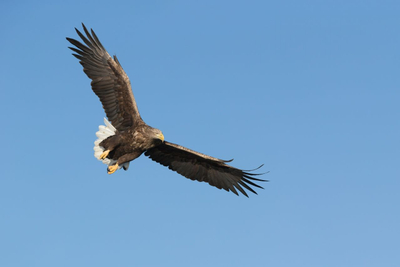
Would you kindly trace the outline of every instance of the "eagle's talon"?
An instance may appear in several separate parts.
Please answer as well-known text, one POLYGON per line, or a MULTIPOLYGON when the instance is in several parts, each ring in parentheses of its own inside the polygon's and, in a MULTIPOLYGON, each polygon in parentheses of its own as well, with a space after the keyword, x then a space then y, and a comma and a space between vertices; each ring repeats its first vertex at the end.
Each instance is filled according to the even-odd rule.
POLYGON ((111 150, 107 150, 105 151, 101 154, 99 158, 102 160, 106 158, 108 155, 110 151, 111 150))
POLYGON ((117 170, 119 166, 117 162, 115 165, 108 166, 107 170, 108 174, 112 174, 113 173, 117 170))

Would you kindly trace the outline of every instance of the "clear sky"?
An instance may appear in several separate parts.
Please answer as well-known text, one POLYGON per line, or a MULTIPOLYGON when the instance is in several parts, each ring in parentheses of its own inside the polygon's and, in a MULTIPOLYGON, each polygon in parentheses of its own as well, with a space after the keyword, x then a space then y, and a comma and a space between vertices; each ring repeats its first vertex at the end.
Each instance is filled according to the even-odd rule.
POLYGON ((400 15, 400 1, 329 1, 182 1, 5 1, 0 3, 0 23, 2 63, 0 67, 1 154, 0 203, 0 266, 15 267, 146 266, 273 266, 277 267, 366 266, 400 266, 400 193, 400 15), (248 198, 216 189, 204 183, 192 182, 143 156, 131 163, 129 170, 107 175, 105 166, 93 157, 93 144, 98 126, 103 122, 104 112, 77 60, 71 54, 65 37, 77 38, 74 27, 81 28, 81 21, 94 30, 110 54, 116 54, 130 78, 141 115, 148 124, 162 130, 167 140, 219 158, 234 159, 233 166, 249 170, 264 163, 265 189, 248 198))

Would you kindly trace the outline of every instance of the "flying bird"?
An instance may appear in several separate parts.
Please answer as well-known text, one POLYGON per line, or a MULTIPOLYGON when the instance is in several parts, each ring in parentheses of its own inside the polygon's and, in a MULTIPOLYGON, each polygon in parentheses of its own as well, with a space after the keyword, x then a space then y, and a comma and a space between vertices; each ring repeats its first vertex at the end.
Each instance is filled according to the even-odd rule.
POLYGON ((100 125, 99 130, 96 134, 98 138, 95 142, 94 151, 95 157, 107 165, 107 173, 111 174, 122 168, 127 171, 130 162, 142 154, 189 179, 207 183, 220 189, 234 192, 237 196, 239 192, 248 197, 244 188, 255 194, 258 193, 251 187, 264 188, 254 182, 263 182, 267 180, 255 178, 256 174, 243 170, 227 165, 228 161, 212 157, 164 140, 164 136, 161 131, 146 124, 141 118, 131 87, 131 83, 116 56, 111 57, 101 43, 93 30, 89 32, 83 23, 84 36, 79 30, 74 28, 84 43, 71 38, 66 38, 74 47, 69 47, 82 66, 85 73, 91 80, 91 88, 99 98, 102 104, 108 120, 104 119, 105 125, 100 125))

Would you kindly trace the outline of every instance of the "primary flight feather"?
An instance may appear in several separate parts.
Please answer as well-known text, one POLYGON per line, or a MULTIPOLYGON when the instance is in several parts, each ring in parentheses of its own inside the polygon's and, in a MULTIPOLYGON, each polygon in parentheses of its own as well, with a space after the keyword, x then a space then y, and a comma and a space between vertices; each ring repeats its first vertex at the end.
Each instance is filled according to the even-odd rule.
POLYGON ((105 126, 99 126, 99 130, 96 134, 98 138, 95 142, 95 157, 108 165, 107 171, 110 175, 120 168, 128 169, 130 161, 134 160, 143 153, 151 159, 192 180, 203 181, 220 189, 231 191, 237 195, 239 192, 248 197, 245 189, 257 194, 252 187, 263 188, 254 182, 266 180, 254 178, 256 174, 229 166, 226 161, 197 152, 176 144, 165 141, 161 131, 146 124, 141 118, 131 87, 129 79, 116 57, 111 57, 100 42, 93 30, 89 32, 86 27, 82 24, 85 35, 75 28, 83 43, 71 38, 66 38, 74 47, 68 47, 75 52, 74 56, 79 59, 85 73, 92 80, 91 85, 93 91, 99 97, 109 121, 105 120, 105 126))

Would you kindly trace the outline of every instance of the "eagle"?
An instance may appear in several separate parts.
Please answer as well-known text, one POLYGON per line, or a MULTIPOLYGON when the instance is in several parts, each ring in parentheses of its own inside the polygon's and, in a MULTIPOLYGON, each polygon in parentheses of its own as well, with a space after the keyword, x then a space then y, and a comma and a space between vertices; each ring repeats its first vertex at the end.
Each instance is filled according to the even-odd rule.
POLYGON ((129 163, 143 154, 152 160, 180 174, 189 179, 207 183, 212 186, 239 195, 238 191, 247 197, 246 189, 252 193, 257 194, 253 187, 264 189, 255 182, 264 182, 268 180, 254 178, 261 173, 251 173, 264 165, 252 170, 243 170, 227 165, 233 160, 223 160, 200 153, 187 148, 164 140, 164 136, 161 131, 146 124, 141 118, 131 87, 131 83, 116 56, 111 57, 101 43, 93 30, 88 31, 82 22, 85 37, 78 29, 74 28, 83 42, 70 38, 65 38, 75 47, 69 47, 82 66, 85 73, 91 80, 91 86, 93 91, 101 101, 104 110, 108 119, 104 119, 105 125, 100 125, 99 130, 95 135, 99 138, 95 141, 94 152, 95 157, 107 165, 107 173, 111 174, 122 168, 128 171, 129 163))

